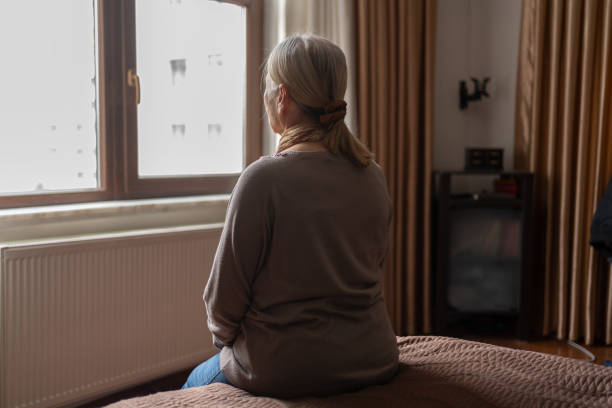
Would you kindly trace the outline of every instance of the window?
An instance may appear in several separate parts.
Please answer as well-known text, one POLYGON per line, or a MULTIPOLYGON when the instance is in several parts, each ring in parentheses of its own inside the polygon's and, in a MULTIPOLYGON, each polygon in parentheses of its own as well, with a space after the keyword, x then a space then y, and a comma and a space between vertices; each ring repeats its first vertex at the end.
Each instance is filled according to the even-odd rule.
POLYGON ((99 187, 98 164, 98 131, 97 127, 98 105, 96 9, 90 1, 33 1, 4 2, 0 8, 0 46, 3 56, 0 68, 0 109, 2 119, 0 123, 1 152, 0 165, 0 194, 29 193, 95 189, 99 187), (70 24, 56 24, 55 16, 70 17, 70 24))
POLYGON ((261 0, 214 1, 210 0, 27 0, 0 5, 0 43, 5 63, 0 66, 0 110, 2 117, 0 124, 0 208, 86 201, 230 192, 243 168, 261 154, 261 98, 259 94, 262 7, 261 0))

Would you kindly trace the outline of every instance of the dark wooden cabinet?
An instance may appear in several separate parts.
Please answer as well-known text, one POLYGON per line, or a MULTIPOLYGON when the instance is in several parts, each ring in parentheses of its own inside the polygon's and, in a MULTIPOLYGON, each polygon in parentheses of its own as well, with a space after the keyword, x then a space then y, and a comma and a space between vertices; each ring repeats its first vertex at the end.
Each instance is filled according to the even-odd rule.
POLYGON ((533 338, 537 332, 538 304, 534 300, 538 277, 533 269, 533 174, 525 172, 479 172, 458 171, 454 172, 434 172, 433 253, 434 326, 436 334, 457 336, 466 335, 511 335, 521 339, 533 338))

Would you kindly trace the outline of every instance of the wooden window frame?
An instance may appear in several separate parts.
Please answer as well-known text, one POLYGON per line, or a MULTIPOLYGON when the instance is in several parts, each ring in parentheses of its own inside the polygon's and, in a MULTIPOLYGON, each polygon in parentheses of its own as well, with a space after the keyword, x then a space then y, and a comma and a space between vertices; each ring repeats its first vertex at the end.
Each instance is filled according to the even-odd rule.
MULTIPOLYGON (((231 192, 240 173, 200 176, 138 178, 137 110, 135 89, 127 86, 127 69, 136 71, 135 0, 98 0, 99 100, 99 156, 100 188, 93 190, 0 196, 0 208, 6 208, 127 199, 165 197, 204 194, 219 194, 231 192)), ((246 8, 246 77, 245 154, 244 161, 247 166, 262 155, 262 100, 260 92, 260 69, 263 59, 263 0, 217 0, 246 8)))

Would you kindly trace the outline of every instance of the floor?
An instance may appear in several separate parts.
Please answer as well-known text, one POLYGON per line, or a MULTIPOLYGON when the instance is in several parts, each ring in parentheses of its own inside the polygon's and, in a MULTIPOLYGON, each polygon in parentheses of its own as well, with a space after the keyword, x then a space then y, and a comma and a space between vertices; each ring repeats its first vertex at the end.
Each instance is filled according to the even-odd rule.
MULTIPOLYGON (((538 352, 579 359, 589 360, 589 357, 581 351, 573 347, 566 342, 552 338, 526 342, 509 338, 483 337, 466 337, 467 339, 501 346, 511 348, 538 352)), ((584 347, 594 355, 596 359, 593 363, 603 365, 606 360, 612 361, 612 346, 596 345, 598 346, 587 346, 577 343, 584 347)))
POLYGON ((79 408, 93 408, 102 407, 124 399, 142 396, 164 391, 167 391, 180 389, 185 382, 192 368, 186 370, 131 388, 87 403, 79 406, 79 408))
MULTIPOLYGON (((466 339, 517 349, 540 352, 550 354, 579 359, 589 360, 589 357, 582 352, 571 346, 567 342, 554 339, 546 339, 528 342, 516 340, 509 338, 470 336, 466 339)), ((101 407, 128 398, 137 397, 159 392, 180 389, 192 369, 188 369, 154 381, 114 394, 105 397, 80 406, 82 408, 88 408, 101 407)), ((607 346, 599 345, 597 346, 586 346, 586 349, 595 355, 596 359, 594 363, 603 365, 606 360, 612 361, 612 346, 607 346)))

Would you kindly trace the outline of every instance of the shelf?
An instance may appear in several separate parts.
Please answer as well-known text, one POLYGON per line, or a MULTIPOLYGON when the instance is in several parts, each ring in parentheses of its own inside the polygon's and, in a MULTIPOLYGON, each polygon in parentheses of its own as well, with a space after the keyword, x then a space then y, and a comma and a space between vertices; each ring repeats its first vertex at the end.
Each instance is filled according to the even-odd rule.
POLYGON ((449 208, 477 208, 494 207, 511 208, 515 208, 520 209, 523 204, 523 200, 519 199, 477 199, 479 200, 471 199, 449 199, 449 208))
POLYGON ((455 318, 462 317, 466 317, 470 316, 478 318, 492 318, 515 317, 519 317, 520 312, 515 310, 503 311, 471 311, 454 309, 449 307, 448 313, 449 317, 455 318))
POLYGON ((454 266, 466 267, 475 266, 484 266, 494 268, 510 264, 514 266, 521 263, 522 261, 520 254, 513 256, 491 256, 474 253, 469 255, 450 254, 449 259, 454 266))
POLYGON ((538 331, 540 309, 534 288, 539 287, 541 279, 534 269, 533 258, 533 185, 534 173, 518 171, 466 171, 436 172, 433 187, 435 196, 434 207, 434 302, 435 333, 444 335, 457 330, 469 333, 478 331, 496 333, 506 330, 520 338, 526 338, 538 331), (485 186, 486 179, 480 176, 509 176, 516 181, 516 189, 501 192, 487 191, 492 185, 485 186), (455 180, 472 181, 477 183, 456 184, 455 180))
POLYGON ((481 170, 473 169, 471 170, 465 170, 443 171, 436 170, 432 172, 436 175, 446 175, 444 174, 453 175, 465 176, 476 175, 476 176, 483 175, 492 175, 515 176, 522 176, 531 175, 532 173, 527 171, 517 170, 504 170, 486 169, 481 170))

